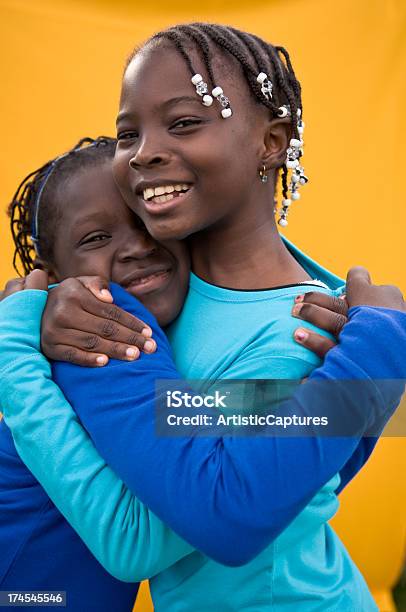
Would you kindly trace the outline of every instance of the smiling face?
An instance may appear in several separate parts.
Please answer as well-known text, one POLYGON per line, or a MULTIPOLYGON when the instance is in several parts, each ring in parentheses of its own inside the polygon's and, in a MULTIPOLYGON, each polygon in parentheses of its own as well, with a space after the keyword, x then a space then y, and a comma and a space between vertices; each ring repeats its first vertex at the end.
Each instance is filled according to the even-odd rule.
MULTIPOLYGON (((220 114, 221 106, 216 100, 210 108, 202 106, 202 99, 195 93, 187 65, 177 51, 168 44, 162 43, 157 46, 147 47, 132 60, 125 72, 117 125, 118 143, 113 169, 117 184, 128 205, 141 217, 149 231, 156 239, 183 238, 210 227, 226 225, 254 214, 258 206, 267 206, 271 216, 272 208, 269 196, 257 176, 265 149, 264 134, 268 116, 266 109, 252 102, 248 88, 237 67, 228 60, 224 60, 214 71, 226 95, 230 98, 234 116, 224 120, 220 114)), ((194 67, 204 75, 204 68, 195 52, 190 50, 194 67)))
POLYGON ((140 222, 124 203, 114 183, 111 168, 111 161, 89 167, 76 173, 62 184, 56 193, 57 203, 61 214, 57 226, 54 251, 54 263, 49 270, 58 282, 68 277, 86 275, 98 275, 121 285, 130 293, 139 299, 156 317, 161 326, 167 325, 180 313, 187 292, 190 264, 186 247, 175 240, 161 245, 152 239, 140 222))

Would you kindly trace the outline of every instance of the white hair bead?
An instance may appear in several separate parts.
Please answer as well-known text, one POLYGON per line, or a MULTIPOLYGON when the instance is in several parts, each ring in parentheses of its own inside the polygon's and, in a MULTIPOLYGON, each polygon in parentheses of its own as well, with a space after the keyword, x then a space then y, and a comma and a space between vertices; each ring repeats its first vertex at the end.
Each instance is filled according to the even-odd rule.
POLYGON ((284 106, 280 106, 278 110, 279 110, 278 115, 280 117, 286 117, 288 114, 288 109, 284 106))
POLYGON ((287 219, 283 218, 281 218, 280 220, 279 218, 278 224, 283 227, 285 227, 289 224, 288 223, 287 219))
POLYGON ((304 141, 293 138, 290 141, 290 146, 296 148, 300 148, 303 144, 303 142, 304 141))
POLYGON ((260 72, 257 77, 257 82, 262 85, 264 82, 264 81, 268 79, 268 77, 266 73, 262 72, 260 72))
POLYGON ((304 131, 304 127, 300 126, 299 125, 298 130, 299 135, 303 135, 304 131))
POLYGON ((216 87, 212 90, 212 97, 213 95, 216 99, 219 95, 223 94, 223 90, 220 86, 216 87))
POLYGON ((191 78, 191 82, 195 85, 196 85, 202 81, 203 79, 201 75, 197 73, 191 78))
POLYGON ((230 108, 224 108, 221 112, 221 114, 224 119, 228 118, 232 116, 232 109, 230 108))
POLYGON ((289 207, 291 204, 291 199, 287 198, 282 200, 282 206, 285 207, 289 207))
POLYGON ((300 193, 296 191, 297 192, 292 193, 291 197, 293 201, 294 200, 299 200, 301 196, 300 197, 300 193))
POLYGON ((289 169, 294 169, 298 167, 299 165, 299 161, 297 160, 287 160, 286 163, 286 167, 289 169))
POLYGON ((297 117, 300 118, 302 113, 302 112, 300 108, 298 108, 297 111, 297 117))
POLYGON ((292 182, 294 183, 298 183, 300 179, 299 175, 295 174, 293 174, 291 178, 292 182))
POLYGON ((202 104, 208 107, 212 105, 213 104, 213 100, 212 96, 208 95, 204 95, 202 100, 202 104))

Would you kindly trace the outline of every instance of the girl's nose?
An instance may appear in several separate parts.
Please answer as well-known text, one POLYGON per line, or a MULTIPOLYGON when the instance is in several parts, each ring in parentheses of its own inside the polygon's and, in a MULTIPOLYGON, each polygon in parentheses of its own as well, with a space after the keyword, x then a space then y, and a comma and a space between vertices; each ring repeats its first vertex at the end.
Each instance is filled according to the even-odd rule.
POLYGON ((144 230, 136 229, 127 235, 125 240, 123 240, 123 245, 118 254, 120 261, 125 261, 131 259, 141 260, 150 257, 155 254, 158 249, 158 245, 150 235, 144 230))
POLYGON ((170 154, 164 150, 158 143, 153 143, 150 139, 148 142, 144 139, 143 143, 138 146, 137 150, 129 161, 130 168, 134 170, 138 170, 143 167, 148 167, 160 165, 163 165, 169 162, 170 158, 170 154))

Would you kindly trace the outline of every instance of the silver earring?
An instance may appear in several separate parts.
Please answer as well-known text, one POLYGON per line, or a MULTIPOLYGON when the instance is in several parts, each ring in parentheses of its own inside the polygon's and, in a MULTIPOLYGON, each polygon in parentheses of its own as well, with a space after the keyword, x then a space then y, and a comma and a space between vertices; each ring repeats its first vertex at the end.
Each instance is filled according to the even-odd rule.
POLYGON ((266 166, 264 165, 263 164, 260 170, 259 169, 259 174, 261 182, 263 183, 267 183, 268 181, 268 176, 266 173, 266 166))

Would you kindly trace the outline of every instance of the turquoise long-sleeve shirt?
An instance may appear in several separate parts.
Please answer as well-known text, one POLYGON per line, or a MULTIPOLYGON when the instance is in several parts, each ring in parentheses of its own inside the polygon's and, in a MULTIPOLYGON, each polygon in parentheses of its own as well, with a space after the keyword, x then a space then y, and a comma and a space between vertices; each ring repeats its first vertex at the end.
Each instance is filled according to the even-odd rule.
MULTIPOLYGON (((380 313, 379 312, 380 316, 377 317, 377 312, 373 312, 374 309, 371 309, 372 312, 369 312, 369 317, 370 323, 374 318, 374 314, 375 316, 375 321, 378 319, 382 323, 384 328, 385 326, 384 322, 386 322, 386 331, 391 330, 393 334, 399 326, 400 325, 394 325, 394 321, 390 319, 390 316, 386 312, 386 321, 384 315, 380 313)), ((382 398, 379 394, 379 398, 377 398, 377 402, 376 406, 371 405, 373 408, 379 412, 382 411, 383 407, 382 402, 382 398)), ((4 370, 3 370, 7 375, 7 371, 9 374, 13 368, 16 364, 12 364, 8 364, 8 367, 4 370)), ((34 419, 34 421, 39 419, 43 419, 45 412, 42 415, 42 417, 40 417, 40 410, 37 410, 34 419)), ((55 433, 55 429, 54 432, 51 437, 50 447, 51 445, 56 443, 55 433)), ((48 445, 48 440, 45 441, 47 442, 39 443, 43 453, 44 448, 48 445)), ((52 415, 52 419, 56 416, 58 423, 58 419, 63 419, 62 412, 56 415, 52 415)), ((342 456, 341 454, 338 463, 338 468, 335 469, 337 469, 343 465, 342 456)), ((164 456, 164 460, 163 465, 161 461, 161 470, 165 468, 166 464, 166 456, 164 456)), ((168 488, 168 491, 165 490, 160 492, 165 494, 162 496, 165 498, 168 492, 169 494, 170 492, 168 488)), ((91 504, 87 507, 86 508, 86 512, 89 510, 93 510, 94 513, 94 509, 91 504)), ((395 363, 391 363, 390 358, 388 362, 388 363, 392 365, 394 371, 396 370, 395 365, 395 363)), ((80 495, 79 493, 73 500, 69 500, 75 503, 78 499, 80 495)), ((108 504, 108 494, 107 496, 102 498, 106 503, 107 506, 108 504)), ((52 479, 55 475, 54 469, 50 469, 52 473, 50 477, 52 479)), ((186 507, 190 507, 190 505, 187 500, 187 498, 184 499, 186 507)), ((255 533, 256 530, 258 530, 258 525, 257 525, 252 526, 254 527, 252 532, 255 533)), ((114 539, 115 535, 113 530, 110 535, 111 535, 111 539, 115 540, 114 539)), ((25 417, 23 416, 23 412, 24 411, 20 412, 20 421, 25 417)), ((254 520, 258 515, 251 513, 251 519, 252 520, 254 516, 254 520)), ((41 410, 43 407, 45 411, 50 408, 48 407, 50 406, 41 406, 41 410)), ((242 454, 244 455, 244 444, 241 445, 242 454)), ((324 478, 326 477, 326 473, 324 471, 320 478, 324 478)), ((223 519, 220 515, 219 519, 219 523, 222 523, 223 519)), ((106 546, 110 546, 110 542, 103 542, 106 546)), ((361 371, 357 368, 356 367, 355 369, 358 375, 361 371)), ((121 449, 126 448, 120 444, 117 446, 121 449)), ((302 457, 302 469, 304 466, 304 457, 302 457)), ((368 418, 368 425, 372 424, 371 423, 371 418, 368 418)), ((341 373, 346 372, 345 366, 341 371, 341 373)), ((128 553, 128 549, 127 549, 125 550, 124 551, 124 555, 128 553)), ((38 421, 37 424, 38 429, 40 429, 39 425, 41 424, 38 421)), ((27 359, 28 355, 27 353, 25 360, 29 362, 29 359, 27 359)), ((18 420, 18 418, 14 420, 15 424, 17 424, 18 420)), ((352 446, 353 451, 356 447, 356 443, 355 446, 353 444, 352 446)), ((118 398, 119 402, 118 401, 117 408, 121 402, 120 403, 120 398, 118 398)), ((45 399, 46 400, 50 399, 45 394, 45 399)), ((25 407, 28 411, 30 408, 29 406, 25 406, 25 407)), ((50 415, 48 414, 47 420, 50 420, 50 415)), ((19 427, 16 427, 14 431, 18 431, 19 427)), ((323 445, 323 444, 320 444, 319 452, 323 445)), ((74 456, 74 454, 70 453, 69 455, 70 457, 74 456)), ((253 474, 252 474, 254 482, 255 480, 255 475, 253 474)), ((165 373, 172 375, 170 371, 169 371, 165 373)), ((378 352, 383 347, 378 347, 378 352)), ((353 372, 354 370, 354 363, 352 363, 353 372)), ((372 357, 374 353, 370 353, 370 357, 372 357)), ((24 358, 22 358, 20 366, 24 360, 24 358)), ((14 417, 11 415, 10 417, 12 421, 14 417)), ((117 547, 115 550, 116 554, 118 552, 117 547)), ((34 432, 32 433, 36 434, 35 430, 35 426, 34 428, 34 432)), ((148 478, 148 473, 144 476, 148 478)), ((34 434, 33 439, 37 438, 34 434)), ((362 346, 362 337, 361 339, 361 348, 362 346)), ((79 480, 81 480, 83 485, 83 478, 79 480)), ((251 310, 252 308, 252 303, 250 306, 251 310)), ((39 442, 37 441, 38 442, 34 442, 34 445, 39 442)), ((126 454, 126 450, 125 449, 124 454, 125 455, 126 454)), ((263 507, 263 505, 260 509, 261 509, 262 512, 263 507)), ((25 299, 22 297, 20 297, 20 299, 25 299)), ((360 347, 358 344, 358 351, 360 347)), ((349 362, 347 362, 347 367, 349 364, 349 362)), ((140 422, 142 425, 142 418, 140 422)), ((140 434, 142 431, 142 429, 140 429, 140 434)), ((140 444, 142 444, 142 440, 141 439, 140 444)), ((327 443, 326 448, 329 447, 327 443)), ((320 463, 320 456, 318 459, 320 463)), ((77 465, 75 462, 75 467, 77 467, 77 465)), ((59 464, 59 469, 61 466, 61 464, 59 464)), ((254 508, 254 512, 257 509, 255 508, 254 508)), ((263 297, 266 294, 262 294, 263 297)), ((98 370, 99 373, 102 370, 98 370)), ((175 376, 178 376, 177 372, 175 376)), ((32 428, 32 422, 31 424, 31 430, 32 428)), ((67 430, 65 430, 65 433, 67 433, 67 430)), ((202 450, 205 450, 204 446, 202 450)), ((155 459, 159 459, 156 456, 155 459)), ((130 469, 131 467, 131 461, 130 463, 130 469)), ((89 477, 92 477, 91 473, 89 477)), ((312 483, 312 486, 314 486, 314 483, 312 483)), ((172 501, 175 501, 174 497, 172 501)), ((281 504, 283 500, 280 500, 281 504)), ((113 543, 113 549, 115 545, 113 543)), ((268 468, 271 469, 269 466, 268 464, 268 468)), ((15 306, 15 304, 13 308, 14 310, 15 306)), ((140 360, 140 364, 141 362, 143 360, 140 360)), ((203 518, 202 516, 203 520, 204 522, 204 516, 203 518)), ((399 334, 399 328, 397 331, 398 331, 399 334)), ((30 354, 30 351, 27 352, 30 354)), ((371 417, 371 414, 368 416, 371 417)), ((299 492, 302 494, 302 491, 299 492)), ((139 316, 141 316, 139 312, 139 316)), ((350 333, 350 337, 351 339, 351 335, 350 333)), ((363 340, 365 341, 365 337, 363 340)), ((345 355, 345 351, 344 349, 344 353, 345 355)), ((47 402, 45 401, 45 405, 47 402)), ((6 413, 7 415, 7 411, 6 409, 6 413)), ((21 421, 20 423, 20 427, 21 425, 21 421)), ((136 430, 132 430, 133 432, 136 430)), ((18 439, 18 435, 17 433, 17 437, 18 439)), ((70 480, 71 476, 69 476, 70 480)), ((81 493, 83 493, 82 489, 81 493)), ((178 608, 174 608, 172 609, 176 609, 178 608)), ((269 480, 268 483, 266 484, 269 484, 269 480)), ((389 314, 392 315, 392 313, 389 314)), ((398 314, 401 315, 401 313, 398 314)), ((146 361, 143 362, 146 363, 146 361)), ((95 370, 92 371, 95 372, 95 370)), ((24 446, 24 444, 21 445, 24 446)), ((280 455, 277 456, 280 457, 280 455)), ((300 489, 300 487, 297 488, 300 489)), ((248 524, 247 527, 249 527, 248 524)), ((261 529, 263 529, 262 526, 261 529)), ((28 292, 23 292, 26 293, 28 292)), ((338 446, 337 449, 338 451, 338 446)), ((348 453, 348 448, 347 451, 348 453)), ((172 495, 174 494, 173 492, 172 495)), ((63 499, 62 502, 63 504, 63 499)), ((66 499, 65 502, 66 504, 66 499)), ((296 512, 297 514, 297 509, 296 512)), ((103 530, 103 525, 102 528, 103 530)), ((96 545, 97 547, 97 542, 96 545)), ((121 550, 120 553, 121 555, 121 550)), ((83 486, 82 487, 83 490, 83 486)))

